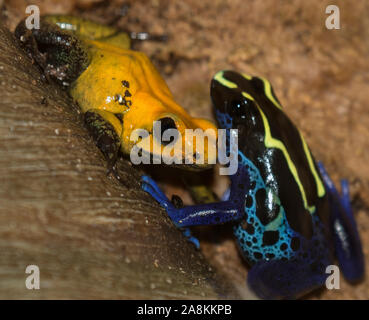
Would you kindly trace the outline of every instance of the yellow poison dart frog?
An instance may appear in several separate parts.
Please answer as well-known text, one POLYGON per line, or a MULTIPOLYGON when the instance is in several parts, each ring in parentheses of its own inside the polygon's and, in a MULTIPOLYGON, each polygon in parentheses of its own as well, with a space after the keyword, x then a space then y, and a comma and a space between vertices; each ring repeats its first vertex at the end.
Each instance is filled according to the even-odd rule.
POLYGON ((65 87, 81 108, 85 116, 85 123, 108 162, 108 169, 114 169, 119 149, 125 154, 129 154, 134 145, 141 141, 141 151, 153 157, 162 152, 166 145, 170 142, 181 144, 180 153, 174 154, 177 163, 188 164, 186 169, 205 169, 215 162, 215 151, 216 138, 206 137, 203 151, 189 153, 185 150, 191 150, 194 143, 185 137, 185 129, 217 130, 215 125, 206 119, 193 118, 179 105, 175 102, 171 93, 162 77, 145 54, 130 49, 131 41, 129 34, 112 27, 106 26, 76 17, 56 15, 41 17, 40 29, 27 30, 24 20, 19 23, 15 31, 16 36, 44 71, 46 77, 54 79, 65 87), (162 135, 166 129, 177 129, 180 134, 177 142, 173 136, 170 141, 162 141, 162 135), (148 136, 138 140, 131 140, 136 128, 148 131, 148 136), (161 129, 156 137, 153 128, 155 120, 161 123, 161 129), (145 138, 148 143, 142 143, 145 138))

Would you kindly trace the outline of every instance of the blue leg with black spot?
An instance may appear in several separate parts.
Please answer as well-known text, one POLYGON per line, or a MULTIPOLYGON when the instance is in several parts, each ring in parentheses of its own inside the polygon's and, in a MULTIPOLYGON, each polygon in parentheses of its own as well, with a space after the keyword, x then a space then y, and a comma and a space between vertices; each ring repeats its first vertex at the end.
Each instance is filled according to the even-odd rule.
POLYGON ((325 282, 328 275, 325 272, 326 263, 321 262, 312 264, 312 261, 300 259, 300 260, 283 261, 281 260, 260 261, 253 265, 249 272, 247 281, 250 288, 260 297, 264 299, 296 299, 313 290, 322 286, 325 282))
POLYGON ((334 236, 335 243, 336 255, 343 273, 346 279, 352 282, 360 281, 364 274, 364 258, 361 243, 356 224, 351 207, 350 201, 348 181, 346 180, 341 180, 341 196, 338 192, 321 162, 318 163, 320 172, 327 188, 329 195, 329 199, 333 210, 331 224, 334 236))

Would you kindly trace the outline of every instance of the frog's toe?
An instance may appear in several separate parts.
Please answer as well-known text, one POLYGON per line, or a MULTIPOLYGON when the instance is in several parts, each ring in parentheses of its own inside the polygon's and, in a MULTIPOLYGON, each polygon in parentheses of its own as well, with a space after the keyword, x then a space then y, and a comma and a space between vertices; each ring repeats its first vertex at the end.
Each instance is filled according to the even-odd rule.
POLYGON ((151 177, 147 176, 142 176, 141 178, 142 184, 145 184, 151 187, 152 190, 156 190, 154 191, 162 197, 162 198, 166 198, 165 194, 164 193, 160 188, 158 185, 151 177))
POLYGON ((142 175, 141 178, 142 181, 148 184, 154 185, 157 186, 156 182, 149 176, 147 175, 142 175))
POLYGON ((173 206, 169 200, 166 196, 153 179, 148 176, 142 176, 141 179, 141 186, 144 191, 148 193, 163 207, 167 209, 169 209, 173 207, 173 206))
POLYGON ((196 237, 192 236, 191 232, 189 228, 184 228, 183 230, 183 234, 187 239, 189 241, 193 243, 198 250, 200 248, 200 244, 199 241, 196 237))
POLYGON ((156 193, 160 194, 164 197, 166 198, 165 194, 163 192, 157 184, 150 176, 144 175, 141 178, 142 182, 146 184, 151 186, 152 189, 156 191, 156 193))
POLYGON ((144 182, 141 185, 142 189, 146 192, 150 194, 159 204, 165 207, 166 202, 168 202, 168 199, 162 194, 157 192, 151 185, 144 182))

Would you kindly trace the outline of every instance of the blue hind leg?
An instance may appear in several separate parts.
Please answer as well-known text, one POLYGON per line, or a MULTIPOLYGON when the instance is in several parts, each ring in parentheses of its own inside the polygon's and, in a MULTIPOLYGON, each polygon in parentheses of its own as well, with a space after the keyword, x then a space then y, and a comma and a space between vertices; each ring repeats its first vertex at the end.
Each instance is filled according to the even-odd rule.
POLYGON ((296 299, 311 291, 324 285, 327 275, 325 272, 326 263, 320 262, 311 263, 311 261, 299 260, 286 261, 278 260, 272 260, 268 261, 260 261, 253 265, 249 272, 247 280, 249 286, 260 298, 267 299, 296 299))
POLYGON ((348 181, 346 180, 341 180, 341 194, 339 194, 322 163, 319 162, 318 165, 329 194, 329 198, 332 209, 332 221, 331 221, 334 237, 336 253, 337 258, 340 264, 341 269, 346 279, 353 282, 360 280, 363 276, 364 272, 364 260, 362 247, 356 224, 351 207, 350 201, 348 181))

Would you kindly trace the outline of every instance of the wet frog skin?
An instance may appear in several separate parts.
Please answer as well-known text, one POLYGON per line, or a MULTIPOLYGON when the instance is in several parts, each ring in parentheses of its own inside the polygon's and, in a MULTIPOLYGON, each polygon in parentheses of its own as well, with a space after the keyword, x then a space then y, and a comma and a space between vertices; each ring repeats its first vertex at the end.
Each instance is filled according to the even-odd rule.
MULTIPOLYGON (((28 30, 22 20, 16 28, 15 34, 32 57, 42 68, 47 78, 52 78, 65 87, 84 112, 85 123, 108 162, 108 169, 114 168, 119 151, 128 155, 137 142, 130 139, 135 129, 145 129, 150 135, 141 140, 142 151, 152 156, 158 156, 152 150, 162 150, 168 144, 161 141, 160 137, 153 135, 153 123, 158 120, 161 124, 161 135, 167 129, 176 129, 182 134, 182 145, 194 143, 185 139, 185 129, 217 130, 214 124, 204 119, 191 117, 182 107, 175 102, 171 93, 164 80, 145 54, 131 49, 131 40, 129 34, 113 28, 72 16, 53 15, 41 17, 40 29, 28 30)), ((208 169, 215 160, 215 156, 209 155, 206 144, 202 154, 186 154, 183 147, 180 155, 182 163, 191 156, 193 164, 181 165, 184 169, 208 169)), ((215 147, 216 140, 209 143, 215 147)))
POLYGON ((341 194, 339 194, 321 163, 316 163, 301 133, 286 115, 267 80, 230 71, 221 71, 216 74, 211 83, 211 97, 220 128, 229 129, 238 129, 238 172, 231 177, 230 191, 223 201, 183 207, 174 206, 149 176, 143 176, 142 188, 152 195, 166 211, 177 227, 217 224, 232 222, 235 237, 243 256, 251 267, 248 276, 248 284, 262 299, 282 299, 297 298, 325 284, 327 276, 326 267, 335 263, 336 258, 346 279, 352 282, 360 280, 364 273, 364 262, 362 248, 350 203, 348 184, 346 180, 341 181, 341 194))

